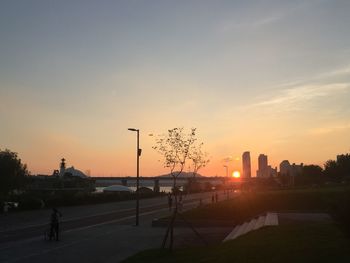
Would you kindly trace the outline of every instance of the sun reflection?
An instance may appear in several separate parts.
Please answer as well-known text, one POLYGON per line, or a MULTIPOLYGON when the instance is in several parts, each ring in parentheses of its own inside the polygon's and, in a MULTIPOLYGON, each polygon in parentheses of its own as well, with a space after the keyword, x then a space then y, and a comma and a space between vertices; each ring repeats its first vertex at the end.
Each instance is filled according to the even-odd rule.
POLYGON ((235 171, 232 173, 232 177, 236 178, 240 178, 240 172, 239 171, 235 171))

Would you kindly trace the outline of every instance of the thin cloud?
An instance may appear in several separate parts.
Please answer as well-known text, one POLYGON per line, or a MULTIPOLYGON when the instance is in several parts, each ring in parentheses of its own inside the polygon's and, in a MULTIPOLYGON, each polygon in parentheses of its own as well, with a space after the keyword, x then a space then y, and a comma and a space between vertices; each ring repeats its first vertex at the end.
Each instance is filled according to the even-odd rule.
POLYGON ((340 67, 336 69, 325 72, 322 72, 311 77, 307 78, 301 78, 281 83, 273 87, 273 89, 278 89, 291 87, 302 86, 312 82, 320 81, 321 80, 339 77, 350 75, 350 65, 348 65, 344 67, 340 67))
POLYGON ((222 33, 238 30, 250 30, 248 29, 255 30, 273 24, 289 16, 292 16, 295 11, 302 9, 308 8, 313 6, 320 1, 319 0, 310 1, 306 2, 302 1, 298 3, 293 6, 285 7, 279 10, 276 10, 271 14, 267 16, 254 19, 249 20, 251 21, 245 22, 240 22, 236 20, 227 20, 222 23, 219 29, 222 33))
POLYGON ((282 19, 285 16, 282 14, 277 14, 279 15, 275 15, 268 17, 266 17, 260 20, 254 22, 251 26, 254 28, 259 28, 263 26, 267 26, 268 25, 278 21, 282 19))
POLYGON ((251 105, 251 107, 257 107, 272 106, 283 105, 287 106, 293 104, 297 104, 303 102, 312 100, 316 98, 329 96, 348 91, 350 86, 348 83, 332 83, 334 84, 312 85, 304 85, 286 89, 280 92, 280 94, 270 99, 264 100, 257 103, 251 105))
POLYGON ((228 157, 224 157, 222 160, 222 162, 223 162, 227 163, 232 161, 233 159, 233 157, 231 156, 226 156, 228 157))
POLYGON ((318 78, 328 78, 341 76, 345 75, 349 75, 350 73, 350 64, 349 66, 341 68, 339 68, 335 70, 325 73, 319 75, 318 78))
POLYGON ((238 30, 249 30, 258 29, 262 27, 267 26, 283 18, 282 14, 278 15, 275 15, 262 18, 255 21, 252 21, 244 23, 235 21, 226 21, 221 25, 220 30, 222 32, 228 32, 238 30))
POLYGON ((325 135, 327 134, 336 132, 345 130, 350 129, 350 123, 346 123, 346 124, 333 125, 333 126, 322 127, 311 129, 309 132, 309 134, 314 135, 325 135))

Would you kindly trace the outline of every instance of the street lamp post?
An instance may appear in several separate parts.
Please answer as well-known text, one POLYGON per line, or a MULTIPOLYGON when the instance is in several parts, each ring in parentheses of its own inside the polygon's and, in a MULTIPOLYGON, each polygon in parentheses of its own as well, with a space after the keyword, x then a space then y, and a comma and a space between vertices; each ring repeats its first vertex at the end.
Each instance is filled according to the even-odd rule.
POLYGON ((139 158, 141 155, 141 151, 142 151, 139 147, 139 129, 132 128, 128 128, 129 131, 136 131, 137 133, 137 171, 136 188, 136 226, 140 225, 139 224, 139 158))

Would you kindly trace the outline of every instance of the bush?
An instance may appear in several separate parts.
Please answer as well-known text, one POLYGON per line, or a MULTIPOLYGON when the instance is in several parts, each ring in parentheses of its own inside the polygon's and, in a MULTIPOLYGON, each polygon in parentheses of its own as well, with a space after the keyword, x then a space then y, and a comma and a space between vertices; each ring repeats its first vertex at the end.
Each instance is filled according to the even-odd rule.
POLYGON ((185 212, 185 217, 194 219, 231 220, 238 224, 243 222, 248 219, 268 211, 288 211, 323 212, 330 212, 335 215, 340 222, 350 222, 350 194, 344 195, 344 188, 333 188, 331 189, 321 188, 319 189, 287 190, 281 191, 273 191, 253 193, 243 193, 234 199, 210 205, 185 212))
POLYGON ((342 227, 349 236, 350 234, 350 190, 348 190, 336 200, 333 203, 331 209, 332 207, 332 213, 337 221, 341 224, 342 227))
POLYGON ((19 209, 38 209, 43 208, 44 205, 44 201, 41 199, 37 197, 31 196, 21 196, 19 203, 19 209))

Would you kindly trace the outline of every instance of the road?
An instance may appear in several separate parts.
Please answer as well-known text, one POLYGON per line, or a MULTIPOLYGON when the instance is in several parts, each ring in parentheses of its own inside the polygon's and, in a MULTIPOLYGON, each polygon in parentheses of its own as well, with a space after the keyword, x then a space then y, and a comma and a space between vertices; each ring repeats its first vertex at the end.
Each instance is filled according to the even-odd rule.
MULTIPOLYGON (((144 199, 140 200, 140 225, 135 227, 135 201, 128 201, 84 206, 59 208, 63 215, 61 237, 61 241, 44 241, 43 234, 48 227, 48 221, 51 211, 47 210, 28 211, 10 214, 0 217, 0 262, 74 262, 118 262, 127 257, 145 249, 160 247, 165 230, 164 228, 151 228, 152 219, 170 215, 166 197, 158 197, 160 198, 144 199)), ((187 195, 184 199, 184 209, 189 209, 198 206, 200 198, 205 203, 211 202, 211 193, 187 195)), ((222 192, 219 196, 219 200, 226 199, 222 192)), ((176 232, 179 234, 190 230, 184 229, 176 232)))

